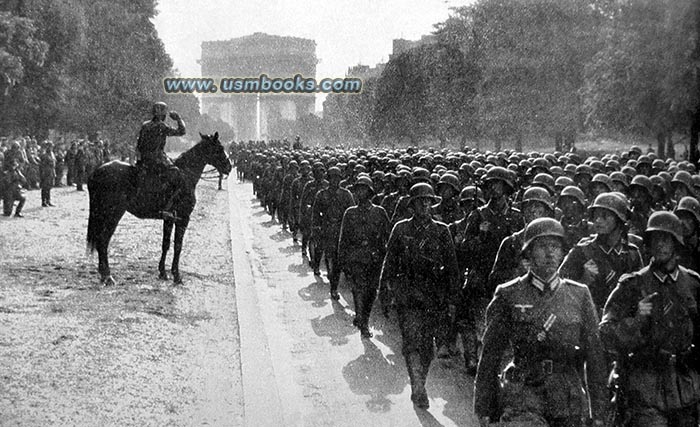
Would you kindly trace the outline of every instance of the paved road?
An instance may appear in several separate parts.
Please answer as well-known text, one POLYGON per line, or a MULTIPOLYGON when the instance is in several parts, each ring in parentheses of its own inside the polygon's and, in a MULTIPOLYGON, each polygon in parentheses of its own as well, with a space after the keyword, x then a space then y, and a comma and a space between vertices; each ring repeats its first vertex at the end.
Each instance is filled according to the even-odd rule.
POLYGON ((341 281, 341 299, 338 304, 330 299, 327 277, 316 278, 302 261, 299 245, 293 245, 290 235, 266 214, 253 197, 251 183, 237 181, 234 173, 228 183, 231 217, 232 246, 239 316, 246 425, 327 426, 477 426, 477 421, 471 412, 472 378, 466 376, 460 361, 435 361, 431 368, 427 387, 431 405, 429 411, 415 410, 411 402, 407 372, 400 351, 401 341, 396 323, 374 315, 369 324, 375 335, 371 340, 362 340, 351 323, 354 314, 350 289, 341 281))

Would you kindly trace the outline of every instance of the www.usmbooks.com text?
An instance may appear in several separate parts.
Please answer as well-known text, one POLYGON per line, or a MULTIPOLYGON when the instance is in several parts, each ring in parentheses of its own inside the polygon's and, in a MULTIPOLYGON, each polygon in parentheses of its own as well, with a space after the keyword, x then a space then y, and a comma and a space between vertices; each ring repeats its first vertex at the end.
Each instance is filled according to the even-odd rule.
POLYGON ((226 77, 219 79, 218 84, 214 78, 164 78, 163 83, 165 92, 170 94, 181 93, 217 93, 246 94, 255 93, 286 94, 297 93, 301 94, 318 93, 360 93, 362 89, 362 80, 358 78, 326 78, 317 82, 315 78, 305 78, 299 74, 293 77, 281 78, 271 78, 262 73, 259 77, 247 78, 226 77))

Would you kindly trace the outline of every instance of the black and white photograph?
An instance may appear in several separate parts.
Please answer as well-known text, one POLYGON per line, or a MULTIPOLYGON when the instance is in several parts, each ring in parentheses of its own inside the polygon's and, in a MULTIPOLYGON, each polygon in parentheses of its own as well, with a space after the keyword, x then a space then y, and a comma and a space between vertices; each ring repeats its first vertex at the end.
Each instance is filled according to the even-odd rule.
POLYGON ((253 0, 0 0, 0 426, 433 427, 700 427, 700 0, 253 0))

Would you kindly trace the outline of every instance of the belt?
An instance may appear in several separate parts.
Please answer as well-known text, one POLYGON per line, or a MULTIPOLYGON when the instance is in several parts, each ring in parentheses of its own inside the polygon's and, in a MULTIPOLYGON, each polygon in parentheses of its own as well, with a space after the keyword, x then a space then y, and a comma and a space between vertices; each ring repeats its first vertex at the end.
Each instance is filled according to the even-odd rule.
POLYGON ((541 385, 547 377, 553 374, 559 374, 563 373, 576 372, 575 365, 565 360, 542 359, 538 361, 526 361, 517 365, 511 365, 505 372, 505 380, 515 382, 522 382, 529 385, 541 385))
POLYGON ((686 350, 675 353, 665 350, 660 350, 654 354, 633 354, 630 358, 631 365, 642 368, 652 368, 669 367, 686 366, 692 354, 692 346, 686 350))

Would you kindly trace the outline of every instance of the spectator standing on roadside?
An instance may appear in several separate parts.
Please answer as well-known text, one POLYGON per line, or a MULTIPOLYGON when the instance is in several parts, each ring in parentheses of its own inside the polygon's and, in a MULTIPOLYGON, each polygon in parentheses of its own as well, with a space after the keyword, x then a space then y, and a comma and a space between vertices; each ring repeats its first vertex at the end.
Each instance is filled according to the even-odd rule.
POLYGON ((55 182, 56 175, 55 171, 56 167, 56 158, 53 151, 53 143, 47 140, 44 144, 44 151, 41 153, 39 163, 39 169, 40 183, 42 203, 42 207, 54 206, 51 202, 51 189, 55 182))

